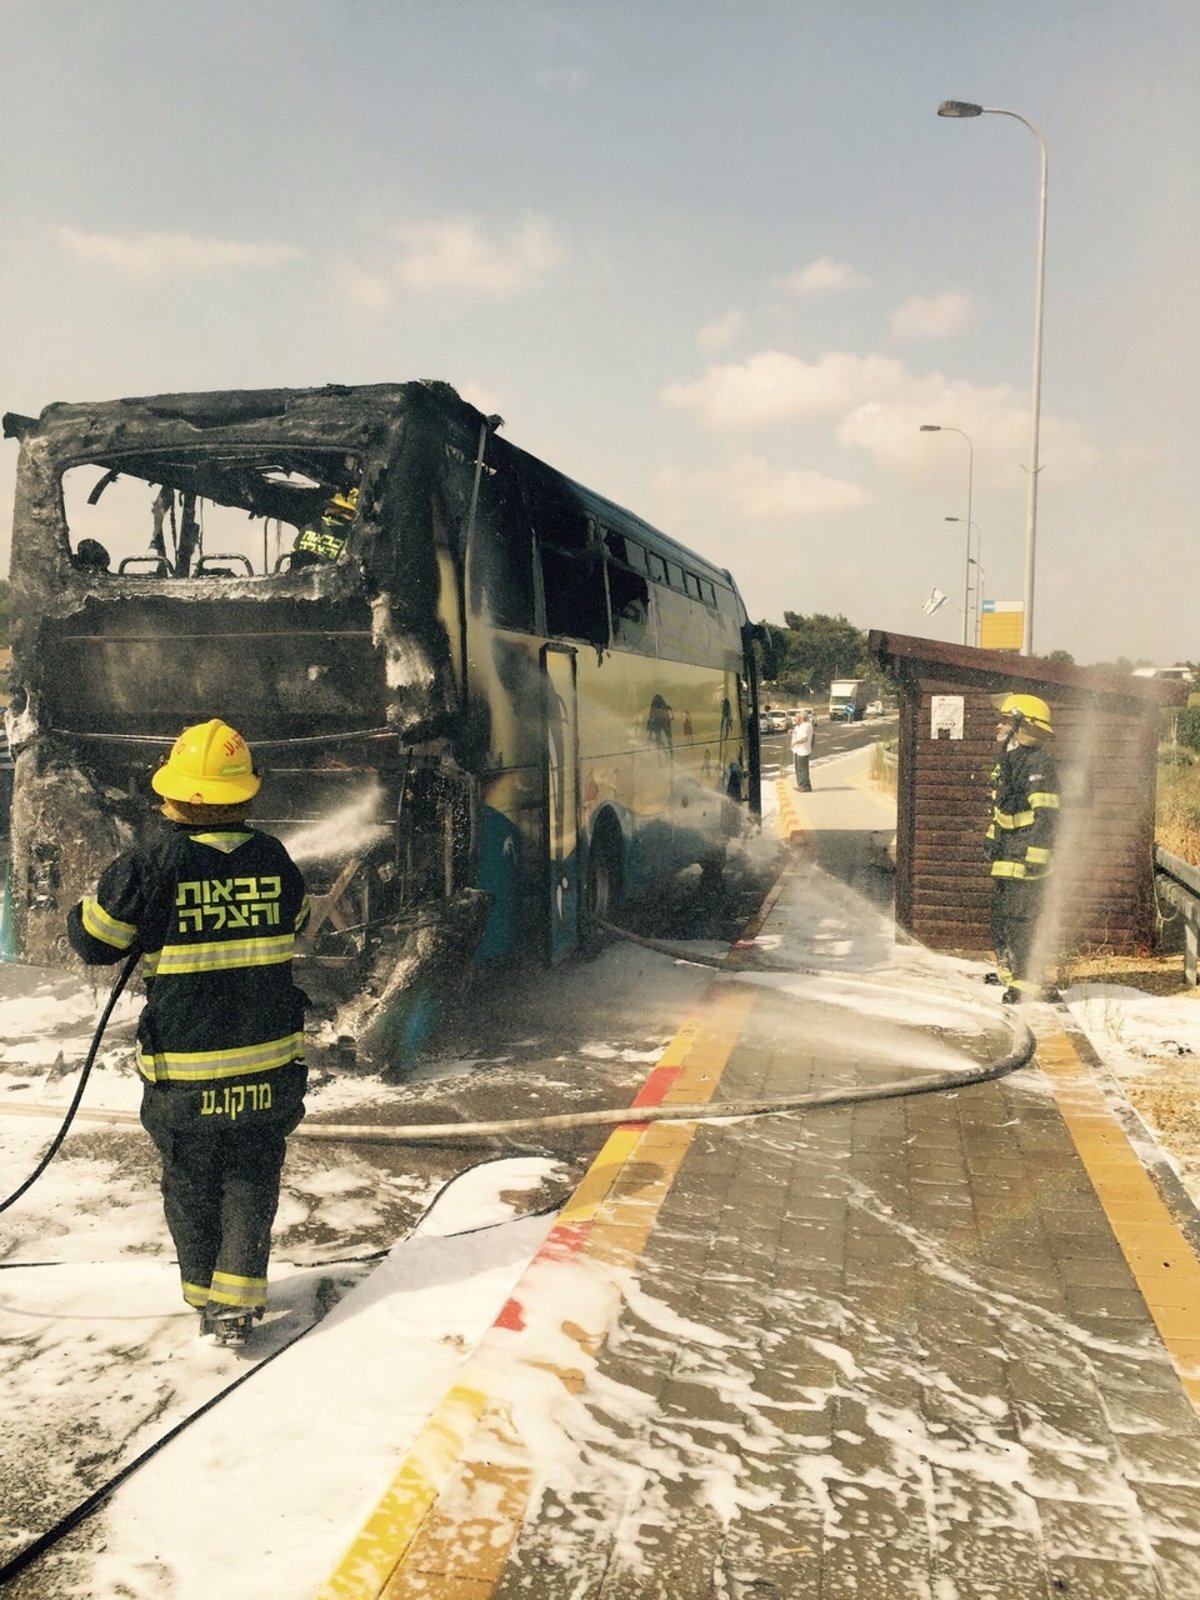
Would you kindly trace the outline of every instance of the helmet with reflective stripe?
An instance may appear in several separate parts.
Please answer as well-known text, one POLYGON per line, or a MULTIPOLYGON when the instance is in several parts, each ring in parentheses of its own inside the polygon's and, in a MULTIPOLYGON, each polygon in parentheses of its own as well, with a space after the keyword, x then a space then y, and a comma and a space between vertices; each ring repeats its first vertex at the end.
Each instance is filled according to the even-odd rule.
POLYGON ((344 492, 335 493, 326 503, 322 515, 323 520, 342 523, 349 523, 357 513, 358 489, 355 485, 344 492))
POLYGON ((259 789, 261 780, 254 771, 251 752, 240 734, 222 720, 213 720, 188 727, 179 735, 166 759, 151 776, 151 785, 156 792, 165 798, 193 805, 229 805, 249 800, 259 789))
POLYGON ((999 709, 1002 717, 1009 717, 1019 724, 1028 724, 1039 731, 1049 734, 1053 732, 1049 705, 1042 699, 1034 695, 1019 693, 1012 693, 1004 697, 999 709))

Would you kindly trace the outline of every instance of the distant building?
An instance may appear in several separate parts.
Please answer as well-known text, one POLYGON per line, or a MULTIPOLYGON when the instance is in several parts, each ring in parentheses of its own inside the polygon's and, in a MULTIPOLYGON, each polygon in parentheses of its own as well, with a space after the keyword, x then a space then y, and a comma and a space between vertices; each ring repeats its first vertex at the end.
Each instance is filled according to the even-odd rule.
POLYGON ((1189 685, 1194 682, 1194 675, 1189 667, 1176 665, 1174 666, 1151 666, 1135 668, 1132 675, 1136 677, 1153 678, 1181 682, 1189 685))

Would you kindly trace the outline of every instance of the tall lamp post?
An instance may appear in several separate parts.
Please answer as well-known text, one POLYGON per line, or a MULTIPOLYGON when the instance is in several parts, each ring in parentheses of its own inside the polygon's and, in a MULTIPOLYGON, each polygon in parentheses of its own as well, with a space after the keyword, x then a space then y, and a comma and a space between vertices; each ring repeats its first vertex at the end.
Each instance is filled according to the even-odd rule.
POLYGON ((963 622, 963 645, 969 644, 968 622, 967 618, 969 607, 970 577, 970 537, 973 482, 973 444, 968 434, 956 427, 933 424, 922 424, 919 431, 935 432, 942 431, 955 432, 965 440, 968 450, 967 506, 967 559, 965 564, 963 622))
POLYGON ((1028 471, 1027 530, 1025 556, 1022 654, 1033 654, 1034 583, 1038 493, 1041 371, 1048 163, 1045 143, 1037 127, 1020 113, 1007 109, 947 99, 938 108, 938 116, 960 119, 977 117, 984 114, 998 114, 1012 117, 1025 125, 1037 138, 1040 154, 1040 192, 1033 341, 1030 461, 1028 471))
MULTIPOLYGON (((967 557, 968 574, 972 566, 976 567, 975 584, 975 625, 971 642, 977 644, 980 628, 981 586, 983 575, 983 570, 980 559, 982 534, 978 524, 974 522, 968 522, 967 557), (976 556, 970 557, 970 536, 972 530, 976 540, 976 556)), ((945 516, 944 521, 958 523, 964 520, 956 516, 945 516)), ((968 578, 968 594, 971 586, 968 578)))

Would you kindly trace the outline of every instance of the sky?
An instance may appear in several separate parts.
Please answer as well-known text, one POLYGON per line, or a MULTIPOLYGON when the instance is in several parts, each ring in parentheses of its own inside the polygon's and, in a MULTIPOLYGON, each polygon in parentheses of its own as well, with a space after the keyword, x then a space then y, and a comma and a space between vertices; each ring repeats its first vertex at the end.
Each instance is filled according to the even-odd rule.
MULTIPOLYGON (((1014 116, 938 119, 948 97, 1019 113, 1041 133, 1049 161, 1033 649, 1161 664, 1200 657, 1194 468, 1200 413, 1197 61, 1200 13, 1192 0, 977 0, 745 0, 507 0, 504 5, 458 0, 104 0, 0 0, 0 408, 33 415, 48 403, 175 391, 441 379, 505 422, 505 436, 732 571, 754 619, 820 611, 871 627, 958 641, 973 630, 977 601, 1024 598, 1039 195, 1039 139, 1014 116), (948 598, 932 617, 921 608, 934 587, 948 598)), ((0 446, 0 501, 10 506, 16 445, 0 446)))
MULTIPOLYGON (((828 1542, 849 1537, 854 1497, 883 1490, 911 1508, 914 1479, 923 1486, 908 1534, 945 1523, 947 1482, 968 1480, 989 1497, 996 1542, 1030 1527, 1032 1493, 1061 1493, 1060 1478, 1084 1513, 1132 1518, 1144 1548, 1161 1538, 1095 1434, 1073 1388, 1097 1349, 1112 1359, 1129 1335, 1089 1333, 1074 1317, 969 1275, 970 1252, 947 1248, 940 1224, 916 1234, 912 1217, 893 1218, 897 1245, 922 1244, 920 1281, 948 1307, 960 1293, 1025 1336, 1031 1367, 1054 1391, 1053 1427, 1009 1414, 1010 1400, 934 1362, 884 1296, 865 1346, 849 1290, 845 1310, 824 1282, 757 1281, 724 1302, 606 1259, 604 1251, 536 1257, 555 1217, 517 1215, 542 1181, 563 1188, 564 1168, 544 1154, 495 1159, 495 1147, 445 1189, 365 1152, 292 1140, 277 1227, 269 1315, 242 1354, 203 1346, 182 1303, 144 1134, 135 1125, 73 1150, 81 1122, 43 1176, 4 1218, 5 1255, 0 1276, 0 1362, 9 1398, 0 1461, 5 1556, 15 1553, 92 1488, 105 1452, 122 1465, 316 1316, 332 1281, 340 1298, 319 1327, 153 1457, 84 1528, 73 1583, 98 1600, 198 1600, 229 1591, 233 1547, 238 1600, 307 1600, 337 1564, 404 1459, 425 1470, 426 1422, 462 1384, 504 1397, 537 1470, 531 1501, 543 1527, 557 1528, 568 1573, 583 1529, 589 1548, 613 1539, 626 1561, 645 1559, 627 1530, 630 1500, 653 1526, 664 1481, 733 1524, 762 1510, 760 1480, 743 1464, 787 1456, 828 1542), (832 1361, 840 1402, 883 1453, 860 1456, 810 1437, 799 1451, 790 1413, 828 1400, 808 1373, 789 1402, 758 1371, 746 1330, 763 1317, 805 1327, 814 1352, 832 1361), (642 1385, 596 1374, 581 1354, 580 1328, 608 1336, 638 1371, 622 1302, 649 1339, 679 1351, 680 1390, 737 1396, 742 1427, 724 1440, 704 1399, 692 1427, 677 1410, 662 1427, 642 1385), (420 1223, 378 1263, 361 1259, 384 1235, 389 1187, 411 1195, 420 1223), (957 1408, 948 1431, 943 1410, 910 1402, 925 1387, 957 1408), (522 1307, 520 1339, 500 1314, 513 1295, 522 1307), (325 1243, 304 1245, 306 1220, 320 1213, 325 1243), (577 1396, 559 1378, 582 1364, 588 1381, 577 1396)), ((758 989, 797 999, 809 1047, 837 1073, 867 1049, 895 1076, 976 1068, 960 1037, 996 1026, 1000 1006, 974 964, 894 942, 878 909, 834 880, 809 873, 777 901, 778 919, 762 937, 772 963, 802 970, 750 975, 758 989)), ((56 1121, 11 1114, 31 1103, 65 1109, 98 1011, 95 990, 73 975, 8 967, 0 1008, 0 1194, 35 1166, 56 1121)), ((1200 1009, 1192 995, 1156 998, 1097 980, 1067 990, 1072 1019, 1124 1085, 1148 1081, 1161 1064, 1200 1054, 1200 1009)), ((769 1118, 734 1124, 739 1139, 784 1140, 818 1195, 852 1192, 867 1224, 891 1216, 891 1191, 871 1192, 868 1164, 849 1165, 840 1141, 809 1143, 802 1122, 769 1118)), ((134 1117, 139 1095, 130 1046, 140 999, 119 1000, 82 1105, 134 1117)), ((655 985, 681 1013, 695 1006, 704 971, 624 946, 599 959, 642 997, 655 985)), ((472 1067, 512 1072, 506 1104, 536 1103, 547 1067, 484 1054, 467 1061, 431 1061, 423 1085, 453 1101, 472 1067)), ((340 1122, 378 1119, 378 1084, 345 1074, 313 1084, 308 1105, 340 1122)), ((583 1044, 587 1059, 622 1053, 636 1077, 651 1072, 660 1050, 629 1052, 614 1015, 614 1035, 583 1044)), ((1021 1071, 1006 1081, 1022 1105, 1050 1094, 1040 1073, 1021 1071)), ((1152 1124, 1136 1138, 1148 1164, 1161 1153, 1152 1124)), ((1190 1174, 1171 1156, 1194 1198, 1200 1197, 1194 1133, 1190 1174)))

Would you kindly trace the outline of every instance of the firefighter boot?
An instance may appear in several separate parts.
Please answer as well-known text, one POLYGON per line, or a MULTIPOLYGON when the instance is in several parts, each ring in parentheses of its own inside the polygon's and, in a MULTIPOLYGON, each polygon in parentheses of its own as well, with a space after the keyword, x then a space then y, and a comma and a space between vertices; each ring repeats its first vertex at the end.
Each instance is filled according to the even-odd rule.
POLYGON ((206 1306, 201 1312, 200 1337, 204 1340, 218 1345, 237 1348, 245 1344, 257 1314, 235 1308, 206 1306))

